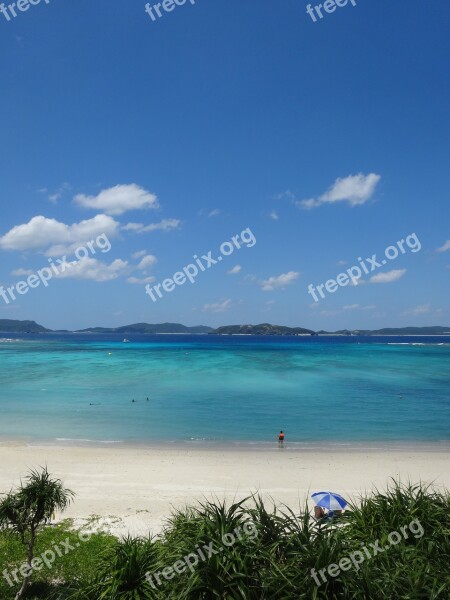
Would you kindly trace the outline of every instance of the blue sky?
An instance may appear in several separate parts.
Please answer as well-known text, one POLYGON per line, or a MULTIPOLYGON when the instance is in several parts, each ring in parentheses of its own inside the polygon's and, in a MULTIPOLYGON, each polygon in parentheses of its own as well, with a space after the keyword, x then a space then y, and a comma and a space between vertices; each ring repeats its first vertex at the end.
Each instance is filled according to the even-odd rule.
POLYGON ((143 0, 44 1, 8 21, 0 12, 1 116, 0 172, 1 176, 0 284, 7 288, 65 255, 72 262, 75 249, 106 232, 112 250, 89 256, 72 269, 6 303, 0 296, 0 318, 33 319, 53 329, 166 321, 213 325, 268 322, 319 329, 364 328, 415 325, 449 325, 450 221, 448 34, 449 2, 358 0, 314 22, 307 14, 305 0, 195 1, 151 21, 143 0), (145 285, 156 286, 208 251, 217 257, 220 245, 249 227, 257 243, 242 248, 154 303, 145 292, 145 285), (365 276, 362 285, 340 287, 315 303, 307 287, 321 285, 375 253, 382 258, 385 249, 415 232, 421 251, 408 251, 365 276))

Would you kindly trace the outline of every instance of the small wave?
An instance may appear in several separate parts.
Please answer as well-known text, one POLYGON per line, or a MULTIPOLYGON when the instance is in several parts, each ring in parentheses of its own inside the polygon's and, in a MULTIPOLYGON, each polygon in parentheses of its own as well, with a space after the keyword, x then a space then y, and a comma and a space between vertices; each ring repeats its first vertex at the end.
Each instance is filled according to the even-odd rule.
POLYGON ((408 342, 387 342, 387 345, 399 345, 420 346, 445 346, 450 345, 449 343, 442 343, 444 342, 438 343, 428 343, 408 342))
POLYGON ((0 338, 0 343, 9 343, 20 342, 24 340, 18 339, 4 338, 0 338))
POLYGON ((68 438, 56 438, 56 441, 63 442, 68 442, 89 443, 114 444, 124 443, 123 442, 123 440, 94 440, 90 439, 68 438))
POLYGON ((435 345, 440 345, 438 344, 429 344, 414 342, 406 342, 402 343, 398 342, 389 342, 386 344, 391 345, 407 345, 416 346, 435 345))

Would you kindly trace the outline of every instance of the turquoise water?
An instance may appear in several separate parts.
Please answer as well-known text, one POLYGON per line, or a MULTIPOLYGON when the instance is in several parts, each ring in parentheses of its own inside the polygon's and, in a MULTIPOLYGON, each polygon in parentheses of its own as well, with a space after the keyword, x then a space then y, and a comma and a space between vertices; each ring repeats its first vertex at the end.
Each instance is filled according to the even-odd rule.
POLYGON ((450 441, 450 340, 437 338, 267 338, 201 336, 132 336, 130 344, 115 336, 72 335, 32 336, 0 343, 0 436, 4 438, 140 442, 164 440, 271 441, 280 429, 284 429, 290 442, 352 442, 376 440, 401 441, 450 441))

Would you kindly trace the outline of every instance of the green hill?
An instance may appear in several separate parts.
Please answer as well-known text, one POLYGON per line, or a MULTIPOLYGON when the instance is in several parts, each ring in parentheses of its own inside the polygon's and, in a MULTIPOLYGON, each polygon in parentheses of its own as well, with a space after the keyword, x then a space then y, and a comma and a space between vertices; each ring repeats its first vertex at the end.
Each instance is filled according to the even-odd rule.
POLYGON ((47 329, 33 321, 26 320, 22 321, 16 320, 0 319, 0 332, 5 333, 44 333, 52 331, 47 329))
POLYGON ((89 328, 77 331, 79 333, 108 333, 131 334, 204 334, 212 332, 212 328, 205 326, 200 326, 188 327, 184 325, 176 323, 150 324, 144 323, 138 323, 130 325, 117 327, 118 328, 105 328, 99 327, 89 328))
POLYGON ((263 323, 265 324, 253 325, 233 325, 220 327, 211 333, 222 335, 276 335, 280 336, 293 335, 315 335, 315 333, 311 330, 298 327, 293 328, 284 326, 274 325, 263 323))
POLYGON ((414 327, 392 328, 384 328, 377 330, 341 330, 333 332, 319 331, 318 335, 352 335, 373 336, 377 335, 382 336, 387 336, 391 335, 400 336, 416 336, 427 335, 431 336, 436 335, 450 335, 450 327, 434 326, 425 326, 423 327, 414 327))

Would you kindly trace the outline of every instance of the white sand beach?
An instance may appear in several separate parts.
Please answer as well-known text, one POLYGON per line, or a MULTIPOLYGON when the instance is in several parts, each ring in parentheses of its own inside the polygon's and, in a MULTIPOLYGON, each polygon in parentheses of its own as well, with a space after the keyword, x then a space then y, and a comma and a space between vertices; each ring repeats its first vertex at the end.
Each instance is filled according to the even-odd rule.
POLYGON ((184 446, 144 447, 83 447, 28 445, 23 443, 3 442, 0 446, 0 492, 7 492, 26 475, 30 468, 46 465, 52 474, 63 479, 65 485, 76 493, 76 499, 64 516, 76 519, 76 524, 82 524, 90 515, 98 515, 109 530, 116 535, 158 533, 173 507, 179 508, 205 498, 241 498, 258 491, 280 503, 284 503, 295 509, 306 500, 309 492, 331 490, 340 493, 349 499, 356 499, 362 491, 385 487, 391 477, 404 480, 433 482, 436 488, 450 487, 450 454, 446 448, 429 451, 409 449, 379 450, 345 450, 330 452, 296 451, 272 449, 259 450, 232 448, 208 448, 184 446))

